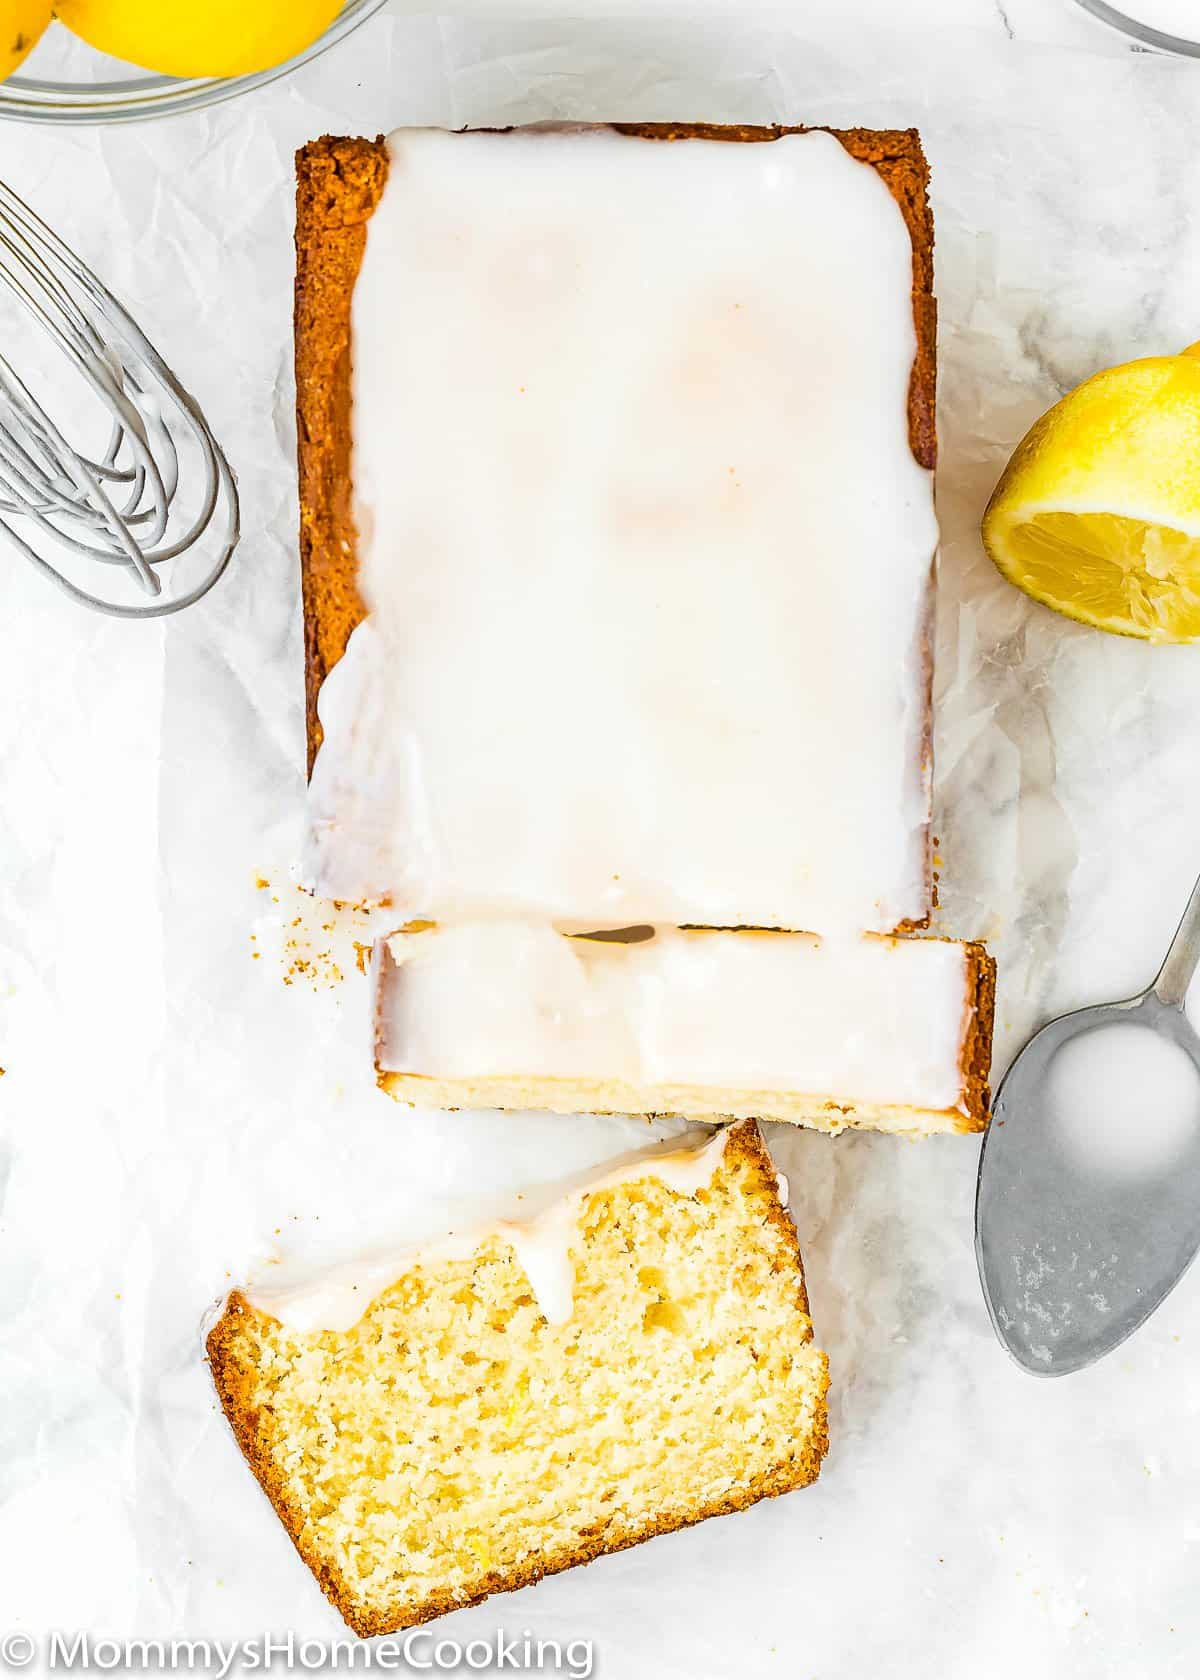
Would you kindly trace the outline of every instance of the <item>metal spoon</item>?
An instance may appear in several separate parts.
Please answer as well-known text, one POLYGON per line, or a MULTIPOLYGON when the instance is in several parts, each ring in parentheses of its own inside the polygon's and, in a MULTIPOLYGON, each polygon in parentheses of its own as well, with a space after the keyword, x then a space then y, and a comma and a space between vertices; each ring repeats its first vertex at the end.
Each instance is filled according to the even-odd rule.
POLYGON ((1056 1018, 1034 1035, 1017 1057, 1000 1085, 980 1161, 976 1203, 976 1252, 984 1294, 996 1333, 1012 1357, 1029 1373, 1054 1377, 1083 1368, 1118 1346, 1144 1322, 1177 1283, 1200 1248, 1200 1122, 1165 1171, 1147 1177, 1111 1178, 1081 1170, 1080 1159, 1058 1139, 1046 1095, 1052 1058, 1068 1041, 1102 1026, 1123 1023, 1151 1029, 1182 1048, 1197 1071, 1197 1112, 1200 1116, 1200 1040, 1183 1011, 1188 987, 1200 961, 1200 884, 1198 880, 1159 973, 1147 991, 1125 1001, 1091 1007, 1056 1018))

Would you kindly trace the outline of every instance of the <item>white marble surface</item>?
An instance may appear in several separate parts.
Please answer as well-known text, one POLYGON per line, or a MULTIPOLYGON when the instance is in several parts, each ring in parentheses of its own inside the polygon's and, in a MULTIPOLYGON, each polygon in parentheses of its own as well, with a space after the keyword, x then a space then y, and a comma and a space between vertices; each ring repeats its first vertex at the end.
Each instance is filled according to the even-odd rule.
MULTIPOLYGON (((1006 1048, 1045 1010, 1129 988, 1152 967, 1197 866, 1199 654, 1103 639, 1031 607, 998 580, 977 547, 977 517, 1006 454, 1036 412, 1097 365, 1200 338, 1200 72, 1126 50, 1063 4, 939 0, 891 36, 881 7, 807 7, 782 23, 380 18, 349 48, 250 102, 156 127, 49 135, 5 128, 3 170, 127 295, 208 409, 240 472, 247 537, 233 573, 209 602, 163 632, 80 617, 12 563, 1 574, 9 632, 0 671, 0 1125, 0 1629, 234 1638, 274 1627, 328 1639, 340 1631, 241 1465, 215 1411, 199 1350, 200 1314, 249 1263, 272 1251, 337 1251, 387 1228, 430 1228, 439 1199, 556 1176, 627 1145, 633 1123, 406 1115, 369 1086, 360 983, 284 988, 276 959, 250 960, 255 917, 291 918, 253 886, 294 854, 300 810, 302 726, 289 347, 289 151, 321 129, 623 115, 919 124, 935 167, 942 386, 938 785, 947 924, 992 937, 1003 966, 1001 1029, 1006 1048)), ((1096 1370, 1052 1385, 1022 1377, 992 1341, 970 1249, 975 1141, 827 1140, 776 1128, 770 1140, 790 1178, 819 1334, 833 1365, 832 1454, 816 1489, 627 1553, 449 1621, 448 1635, 513 1630, 596 1640, 598 1673, 618 1677, 808 1675, 840 1679, 1185 1676, 1200 1632, 1195 1580, 1200 1278, 1189 1279, 1137 1339, 1096 1370)))

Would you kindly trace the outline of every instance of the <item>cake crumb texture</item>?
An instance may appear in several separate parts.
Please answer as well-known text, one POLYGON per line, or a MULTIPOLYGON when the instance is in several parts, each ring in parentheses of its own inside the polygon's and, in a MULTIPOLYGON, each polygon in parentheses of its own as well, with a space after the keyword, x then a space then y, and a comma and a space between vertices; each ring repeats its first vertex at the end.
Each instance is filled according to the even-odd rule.
POLYGON ((243 1452, 306 1563, 353 1630, 363 1636, 396 1631, 649 1538, 813 1482, 826 1449, 827 1359, 814 1345, 797 1238, 756 1124, 733 1127, 710 1185, 687 1197, 650 1178, 608 1186, 585 1199, 572 1245, 576 1276, 573 1314, 565 1324, 549 1325, 511 1248, 499 1233, 488 1235, 471 1258, 430 1260, 413 1268, 375 1299, 351 1331, 302 1333, 285 1327, 234 1292, 207 1342, 216 1389, 243 1452))

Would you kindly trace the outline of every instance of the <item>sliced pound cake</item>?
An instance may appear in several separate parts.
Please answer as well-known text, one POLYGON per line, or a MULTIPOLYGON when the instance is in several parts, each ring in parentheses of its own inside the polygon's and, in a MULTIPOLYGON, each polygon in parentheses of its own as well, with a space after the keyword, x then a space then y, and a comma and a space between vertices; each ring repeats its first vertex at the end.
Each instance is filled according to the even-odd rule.
POLYGON ((701 1147, 673 1147, 623 1162, 521 1226, 501 1223, 359 1269, 336 1272, 307 1291, 232 1293, 206 1344, 218 1395, 243 1451, 306 1563, 352 1629, 364 1636, 396 1631, 654 1536, 813 1482, 826 1448, 827 1359, 814 1345, 797 1238, 756 1124, 749 1121, 719 1132, 701 1147))
POLYGON ((544 924, 498 922, 421 926, 393 935, 376 948, 376 1066, 380 1084, 397 1100, 421 1107, 672 1114, 707 1120, 753 1117, 808 1125, 831 1132, 861 1126, 912 1136, 982 1129, 987 1119, 994 965, 982 946, 932 938, 874 936, 841 942, 767 930, 628 929, 632 937, 567 936, 544 924))

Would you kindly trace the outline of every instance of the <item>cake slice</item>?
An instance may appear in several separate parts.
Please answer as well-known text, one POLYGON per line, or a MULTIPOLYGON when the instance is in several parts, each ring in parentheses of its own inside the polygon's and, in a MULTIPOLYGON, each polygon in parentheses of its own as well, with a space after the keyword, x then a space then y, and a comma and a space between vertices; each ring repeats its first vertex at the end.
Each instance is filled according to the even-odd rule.
POLYGON ((707 1142, 626 1160, 522 1225, 501 1224, 321 1280, 307 1290, 232 1293, 206 1344, 217 1393, 243 1451, 301 1555, 351 1628, 363 1636, 395 1631, 707 1517, 727 1513, 815 1480, 826 1446, 827 1359, 813 1343, 799 1249, 774 1169, 754 1123, 722 1130, 707 1142))
POLYGON ((471 133, 402 129, 384 141, 320 140, 298 156, 296 346, 309 735, 313 766, 308 876, 322 897, 387 899, 402 918, 535 917, 585 930, 643 923, 887 931, 924 924, 930 911, 930 616, 933 549, 934 308, 926 165, 916 133, 600 123, 471 133))
POLYGON ((378 1081, 393 1097, 417 1106, 679 1114, 695 1119, 748 1117, 795 1122, 832 1132, 856 1126, 915 1135, 982 1129, 988 1115, 994 964, 981 946, 931 938, 873 936, 844 942, 755 930, 639 929, 629 938, 565 936, 546 924, 499 922, 417 927, 382 942, 375 961, 378 1081))

